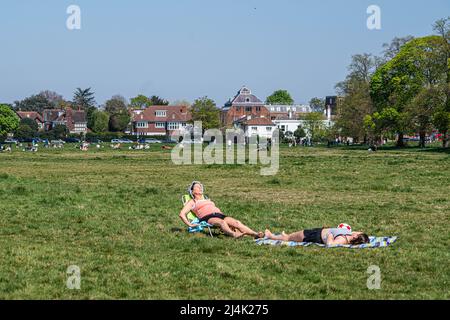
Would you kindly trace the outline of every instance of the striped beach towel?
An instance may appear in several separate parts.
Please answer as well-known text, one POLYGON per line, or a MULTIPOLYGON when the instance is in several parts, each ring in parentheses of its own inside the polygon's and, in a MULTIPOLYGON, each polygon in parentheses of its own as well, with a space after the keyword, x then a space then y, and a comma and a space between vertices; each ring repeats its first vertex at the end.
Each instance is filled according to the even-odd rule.
POLYGON ((263 238, 255 240, 256 244, 261 245, 290 246, 288 247, 301 246, 316 246, 328 248, 347 248, 354 249, 375 248, 386 247, 397 241, 398 237, 397 236, 387 237, 381 237, 369 236, 369 243, 367 243, 356 245, 343 245, 339 244, 335 245, 328 245, 309 242, 296 242, 290 241, 274 240, 263 238))

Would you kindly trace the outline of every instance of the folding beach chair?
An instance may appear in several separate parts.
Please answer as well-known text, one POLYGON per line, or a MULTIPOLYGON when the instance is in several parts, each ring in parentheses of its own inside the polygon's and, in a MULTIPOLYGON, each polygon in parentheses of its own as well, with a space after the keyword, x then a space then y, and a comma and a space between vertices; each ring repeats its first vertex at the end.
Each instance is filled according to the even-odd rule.
MULTIPOLYGON (((195 227, 188 227, 188 232, 191 233, 203 232, 205 228, 206 229, 208 230, 210 236, 213 237, 213 232, 212 234, 211 228, 212 228, 216 227, 204 221, 200 222, 199 220, 191 210, 187 215, 187 219, 188 219, 190 223, 198 225, 195 227)), ((187 194, 182 196, 182 202, 184 206, 188 201, 192 200, 192 199, 191 195, 187 194)), ((203 199, 208 199, 205 195, 203 199)))

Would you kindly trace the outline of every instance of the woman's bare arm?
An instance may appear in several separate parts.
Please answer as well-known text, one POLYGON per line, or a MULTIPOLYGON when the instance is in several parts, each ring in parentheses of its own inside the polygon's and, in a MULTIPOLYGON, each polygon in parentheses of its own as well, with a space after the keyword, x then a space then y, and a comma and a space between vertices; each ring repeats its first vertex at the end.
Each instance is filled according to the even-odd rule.
POLYGON ((329 234, 327 238, 327 245, 335 245, 340 244, 344 245, 349 243, 348 242, 346 238, 341 236, 336 237, 336 239, 334 238, 332 234, 329 234))
POLYGON ((184 223, 188 226, 191 227, 195 227, 196 225, 190 223, 188 219, 187 220, 187 215, 192 209, 194 205, 194 201, 193 200, 189 200, 180 212, 179 216, 184 223))

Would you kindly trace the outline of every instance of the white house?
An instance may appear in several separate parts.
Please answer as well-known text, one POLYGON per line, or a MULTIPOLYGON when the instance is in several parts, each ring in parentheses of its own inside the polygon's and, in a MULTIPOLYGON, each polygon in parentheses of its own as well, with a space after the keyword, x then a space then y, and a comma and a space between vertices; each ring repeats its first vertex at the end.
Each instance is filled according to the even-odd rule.
POLYGON ((265 117, 250 118, 250 116, 248 117, 244 117, 234 122, 234 126, 237 128, 241 128, 244 132, 247 139, 253 136, 258 136, 262 138, 272 138, 273 133, 277 126, 269 119, 265 117))

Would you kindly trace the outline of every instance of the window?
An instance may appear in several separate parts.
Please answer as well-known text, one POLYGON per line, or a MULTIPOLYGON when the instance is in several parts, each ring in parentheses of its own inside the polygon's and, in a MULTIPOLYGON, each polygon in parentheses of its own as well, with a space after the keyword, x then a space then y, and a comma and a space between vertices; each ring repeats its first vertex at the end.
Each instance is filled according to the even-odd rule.
POLYGON ((278 113, 279 112, 281 111, 281 108, 279 107, 276 108, 278 113))
POLYGON ((165 110, 159 110, 155 112, 156 117, 166 117, 167 115, 167 111, 165 110))
POLYGON ((295 106, 294 108, 293 106, 292 111, 296 112, 297 110, 295 106))
POLYGON ((139 128, 148 128, 148 122, 140 121, 138 123, 137 121, 136 127, 139 128))
POLYGON ((252 107, 246 107, 246 112, 251 112, 252 111, 252 107))
POLYGON ((250 98, 246 98, 246 100, 245 100, 247 103, 250 102, 250 98))
POLYGON ((176 122, 169 122, 168 125, 168 130, 178 130, 180 127, 180 123, 176 122))
POLYGON ((259 107, 256 107, 256 111, 259 112, 261 111, 261 107, 257 106, 259 107))
POLYGON ((275 110, 275 109, 276 108, 272 107, 270 108, 273 113, 275 110))
POLYGON ((165 123, 163 122, 156 122, 155 124, 155 128, 164 129, 165 127, 165 123))
POLYGON ((252 131, 256 131, 259 129, 256 127, 251 127, 252 131))
POLYGON ((266 131, 272 131, 272 127, 266 127, 266 131))
POLYGON ((241 107, 237 106, 239 107, 236 107, 236 111, 239 112, 241 111, 241 107))

